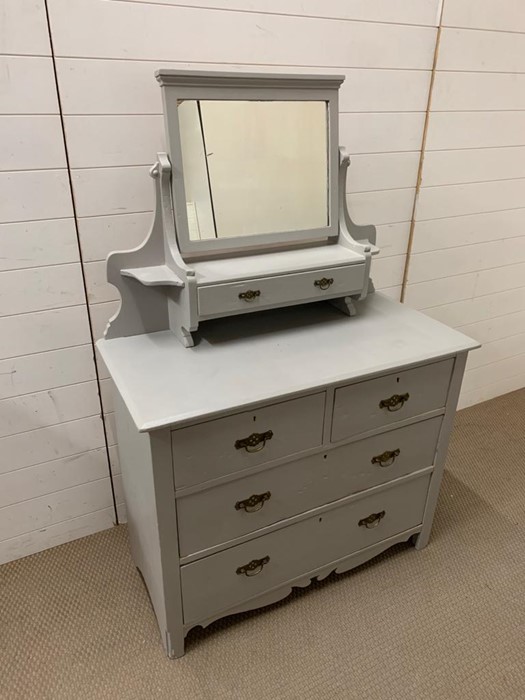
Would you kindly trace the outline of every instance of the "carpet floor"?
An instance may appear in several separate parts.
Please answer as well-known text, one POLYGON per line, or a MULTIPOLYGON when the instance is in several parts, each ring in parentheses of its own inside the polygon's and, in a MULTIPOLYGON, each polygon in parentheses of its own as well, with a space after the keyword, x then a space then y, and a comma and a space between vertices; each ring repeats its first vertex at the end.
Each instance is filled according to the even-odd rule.
POLYGON ((313 585, 268 608, 231 617, 189 634, 186 656, 173 662, 165 658, 146 591, 129 555, 126 526, 120 526, 0 567, 0 698, 10 700, 129 700, 174 700, 357 699, 362 700, 525 699, 525 390, 461 411, 457 417, 431 541, 423 552, 402 544, 357 569, 313 585))

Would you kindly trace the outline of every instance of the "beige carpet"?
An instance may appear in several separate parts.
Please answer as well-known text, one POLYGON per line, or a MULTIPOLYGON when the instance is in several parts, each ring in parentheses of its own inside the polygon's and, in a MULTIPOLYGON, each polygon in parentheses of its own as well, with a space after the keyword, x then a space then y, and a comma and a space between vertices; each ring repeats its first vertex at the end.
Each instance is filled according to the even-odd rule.
POLYGON ((0 697, 10 699, 187 699, 374 699, 525 699, 525 390, 463 411, 458 415, 431 543, 422 553, 403 545, 354 571, 316 584, 263 611, 241 615, 191 633, 185 658, 174 662, 165 659, 145 590, 128 554, 126 529, 122 526, 1 567, 0 697))

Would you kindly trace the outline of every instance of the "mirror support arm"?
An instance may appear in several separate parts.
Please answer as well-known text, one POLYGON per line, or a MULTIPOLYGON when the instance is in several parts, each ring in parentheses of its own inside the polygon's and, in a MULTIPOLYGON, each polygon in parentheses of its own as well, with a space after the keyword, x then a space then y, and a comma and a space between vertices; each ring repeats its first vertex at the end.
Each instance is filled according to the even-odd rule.
POLYGON ((183 289, 167 288, 169 326, 187 348, 195 345, 191 333, 198 328, 198 308, 197 285, 195 271, 184 262, 179 249, 176 232, 171 183, 172 173, 172 167, 167 153, 159 152, 157 156, 158 160, 149 173, 154 177, 158 177, 159 183, 156 196, 160 198, 160 204, 164 234, 164 253, 166 265, 185 278, 185 284, 183 289))
POLYGON ((370 278, 371 259, 373 252, 378 252, 375 248, 376 236, 376 228, 372 225, 359 226, 352 221, 348 209, 346 191, 348 168, 350 164, 350 157, 345 148, 339 147, 339 154, 339 243, 365 256, 365 281, 361 293, 356 299, 364 299, 368 293, 374 291, 373 284, 370 278))
POLYGON ((149 171, 155 185, 156 206, 152 225, 146 240, 139 246, 131 250, 112 253, 107 260, 107 280, 118 289, 121 299, 121 305, 117 313, 111 318, 105 333, 107 339, 171 329, 186 347, 193 346, 192 332, 198 327, 197 286, 195 271, 185 263, 179 251, 174 220, 171 190, 171 164, 166 153, 157 153, 158 160, 149 171))

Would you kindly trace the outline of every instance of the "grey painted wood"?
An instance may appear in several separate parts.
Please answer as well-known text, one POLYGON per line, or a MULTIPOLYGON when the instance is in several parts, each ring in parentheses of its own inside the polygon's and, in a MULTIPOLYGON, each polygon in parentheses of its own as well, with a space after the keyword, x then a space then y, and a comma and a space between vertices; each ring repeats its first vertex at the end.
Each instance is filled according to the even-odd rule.
MULTIPOLYGON (((237 479, 255 475, 265 470, 283 466, 291 459, 305 458, 332 449, 341 447, 382 434, 386 429, 382 427, 376 428, 335 443, 331 443, 330 438, 333 398, 333 389, 327 389, 327 410, 325 410, 325 420, 323 432, 323 444, 303 451, 299 454, 282 457, 260 464, 248 467, 239 472, 224 474, 205 482, 177 489, 176 496, 180 498, 197 493, 201 491, 227 484, 237 479), (332 399, 330 399, 330 393, 332 393, 332 399)), ((445 412, 445 407, 427 413, 400 421, 394 425, 396 430, 419 422, 442 417, 445 412)))
POLYGON ((182 175, 172 180, 175 219, 179 246, 183 255, 237 250, 293 242, 306 242, 323 238, 327 239, 339 236, 338 211, 338 169, 339 165, 338 150, 339 146, 338 127, 338 89, 344 80, 343 76, 306 76, 281 75, 277 73, 216 73, 193 72, 161 69, 155 73, 162 88, 168 151, 175 172, 182 175), (329 187, 328 226, 298 231, 286 231, 232 238, 218 238, 196 241, 190 239, 187 215, 182 152, 179 126, 178 105, 183 100, 276 100, 285 101, 306 100, 323 101, 327 103, 328 133, 328 181, 329 187))
POLYGON ((433 464, 442 418, 438 417, 340 447, 336 447, 299 460, 293 461, 229 483, 179 498, 177 506, 180 555, 184 557, 223 543, 224 548, 230 546, 229 542, 243 535, 254 532, 266 526, 330 502, 393 480, 409 473, 433 464), (262 497, 257 505, 244 507, 235 506, 253 496, 262 497), (373 462, 373 458, 398 449, 400 454, 384 459, 383 463, 373 462))
POLYGON ((198 344, 187 353, 170 331, 99 341, 97 346, 139 430, 146 431, 168 426, 178 426, 226 414, 233 411, 304 394, 333 385, 341 385, 435 360, 476 348, 479 344, 462 334, 378 293, 374 293, 358 304, 359 314, 354 318, 345 317, 327 304, 280 309, 253 315, 211 321, 203 325, 198 344))
POLYGON ((237 546, 250 541, 257 537, 265 536, 285 527, 299 523, 315 514, 320 516, 336 507, 341 506, 366 496, 371 496, 393 486, 397 483, 430 474, 434 468, 431 466, 387 482, 367 489, 324 504, 277 522, 260 528, 260 529, 227 542, 223 542, 208 549, 191 554, 180 558, 180 564, 185 565, 220 552, 233 546, 237 546))
POLYGON ((110 254, 107 260, 107 281, 118 289, 121 299, 121 305, 119 310, 110 320, 103 336, 108 339, 142 334, 164 330, 169 327, 167 300, 163 290, 158 287, 144 286, 137 279, 120 273, 123 268, 149 267, 163 264, 163 217, 160 193, 160 183, 157 177, 154 185, 156 193, 156 206, 151 228, 144 243, 134 251, 117 251, 110 254))
POLYGON ((223 615, 264 606, 289 594, 292 586, 306 586, 312 578, 355 567, 392 545, 414 535, 419 549, 428 542, 467 353, 477 343, 376 293, 360 303, 358 317, 349 320, 325 305, 289 309, 204 324, 199 345, 186 351, 170 333, 153 333, 102 341, 99 345, 121 395, 116 396, 117 431, 134 561, 142 572, 154 607, 166 652, 172 657, 184 654, 184 635, 193 625, 206 624, 223 615), (410 411, 385 419, 375 408, 381 388, 399 388, 407 375, 410 411), (255 432, 253 425, 276 432, 259 453, 235 449, 235 440, 255 432), (235 507, 236 502, 267 491, 272 493, 259 512, 249 513, 235 507), (258 576, 248 577, 235 574, 238 567, 265 556, 271 557, 258 576), (381 467, 371 458, 396 449, 401 451, 391 466, 381 467), (387 512, 375 528, 360 527, 356 521, 383 510, 387 512), (346 436, 338 442, 331 442, 335 424, 346 436))
POLYGON ((113 253, 108 260, 108 280, 118 288, 123 302, 98 347, 116 385, 117 431, 133 558, 146 582, 168 656, 184 654, 184 635, 194 624, 208 624, 219 616, 266 605, 287 595, 293 586, 307 586, 312 578, 350 569, 414 534, 417 549, 427 545, 437 501, 452 424, 468 351, 478 343, 375 292, 370 275, 372 255, 377 254, 374 226, 356 226, 349 215, 345 192, 350 155, 338 147, 337 102, 341 76, 216 73, 166 70, 157 74, 163 93, 169 155, 161 152, 151 171, 157 202, 152 227, 143 244, 131 251, 113 253), (178 123, 177 100, 194 99, 245 99, 326 100, 329 104, 329 227, 203 242, 190 241, 189 236, 178 123), (381 400, 408 393, 398 412, 379 405, 381 400), (254 288, 260 292, 251 303, 239 298, 239 294, 254 288), (334 279, 327 289, 312 284, 322 278, 334 279), (237 573, 237 569, 263 557, 264 562, 237 573), (330 302, 294 306, 321 298, 330 302))
POLYGON ((331 440, 335 442, 374 427, 389 426, 400 420, 445 406, 454 362, 453 358, 395 373, 364 382, 360 382, 336 389, 334 403, 331 440), (393 397, 400 397, 396 406, 383 408, 380 403, 393 397))
POLYGON ((277 458, 291 455, 321 444, 325 402, 325 392, 264 407, 173 431, 172 440, 176 489, 207 481, 221 475, 233 473, 277 458), (273 435, 252 448, 237 448, 236 442, 256 434, 266 434, 269 430, 273 435))
POLYGON ((184 287, 184 283, 178 275, 165 265, 156 265, 156 266, 137 268, 121 269, 120 274, 125 277, 129 277, 137 280, 146 286, 167 286, 184 287))
MULTIPOLYGON (((347 247, 354 250, 356 242, 361 244, 366 248, 370 246, 372 254, 376 254, 380 251, 375 247, 376 239, 376 230, 374 225, 356 225, 351 218, 348 210, 346 194, 347 190, 347 185, 348 169, 350 165, 350 155, 344 147, 339 147, 339 210, 340 242, 347 247)), ((371 258, 368 255, 366 263, 370 266, 371 258)), ((363 298, 367 295, 363 294, 363 298)))
POLYGON ((254 255, 244 255, 228 258, 214 258, 207 260, 199 260, 192 263, 199 285, 217 284, 285 274, 295 267, 305 270, 330 270, 335 267, 345 266, 363 263, 363 258, 360 253, 340 245, 314 245, 309 247, 288 249, 254 255))
POLYGON ((261 309, 273 307, 280 303, 293 304, 345 296, 360 293, 364 283, 365 265, 362 263, 344 267, 331 268, 328 270, 282 275, 226 284, 203 286, 198 289, 199 313, 202 319, 212 318, 217 315, 252 312, 261 309), (249 290, 259 295, 252 299, 241 299, 239 294, 244 294, 249 290))
POLYGON ((327 88, 338 89, 344 80, 344 75, 334 74, 326 74, 278 73, 215 71, 205 71, 170 69, 163 68, 156 71, 155 76, 161 86, 185 86, 191 88, 207 88, 228 87, 249 88, 266 87, 273 88, 278 84, 288 89, 323 89, 327 88))
POLYGON ((381 492, 332 510, 319 517, 315 516, 299 523, 181 567, 184 619, 186 624, 210 616, 218 610, 232 606, 299 575, 306 570, 312 570, 422 523, 425 499, 430 477, 426 475, 394 486, 381 492), (249 576, 237 573, 237 569, 253 561, 270 558, 258 574, 249 576), (384 516, 376 527, 368 528, 358 523, 364 518, 384 511, 384 516))
MULTIPOLYGON (((352 298, 364 299, 373 286, 369 277, 371 256, 379 250, 367 241, 356 241, 352 236, 366 233, 375 240, 375 228, 370 226, 357 227, 352 223, 346 209, 346 199, 340 202, 341 227, 338 242, 323 248, 330 248, 330 253, 324 253, 319 245, 301 250, 281 250, 263 254, 260 249, 255 250, 250 259, 233 257, 222 261, 198 261, 188 264, 183 259, 179 250, 171 193, 171 165, 166 153, 157 153, 158 161, 149 171, 155 181, 156 209, 151 229, 144 243, 134 250, 109 254, 107 265, 107 278, 120 292, 123 304, 109 323, 104 336, 109 339, 169 329, 185 348, 194 346, 193 332, 197 330, 201 319, 197 300, 199 285, 206 286, 210 281, 196 272, 212 268, 215 281, 219 283, 239 277, 239 264, 250 275, 266 266, 266 277, 274 277, 273 289, 276 285, 276 275, 283 275, 283 282, 277 287, 289 292, 281 297, 274 295, 268 308, 316 300, 309 293, 302 299, 289 295, 290 283, 285 280, 294 273, 313 268, 312 257, 319 257, 316 276, 321 279, 330 275, 335 260, 344 262, 355 288, 351 295, 338 298, 331 294, 333 304, 351 317, 357 314, 352 298), (359 266, 359 272, 353 268, 348 266, 359 266)), ((218 317, 240 312, 226 308, 215 310, 213 315, 218 317)), ((343 160, 341 181, 345 187, 347 161, 343 160)))
POLYGON ((243 309, 237 305, 232 307, 228 296, 219 304, 224 289, 200 291, 199 287, 210 283, 210 275, 216 285, 256 278, 274 278, 266 283, 264 299, 245 309, 249 311, 314 301, 322 297, 294 276, 312 269, 318 279, 331 277, 331 270, 338 264, 346 266, 346 283, 334 285, 322 298, 332 298, 334 306, 348 316, 357 315, 354 299, 364 299, 373 289, 370 273, 372 255, 377 254, 375 226, 358 226, 352 222, 347 208, 346 183, 349 155, 338 146, 338 91, 342 77, 267 74, 211 73, 163 70, 156 73, 163 91, 166 130, 169 153, 159 153, 150 173, 155 180, 156 208, 152 227, 143 245, 133 250, 112 253, 108 259, 107 280, 118 289, 122 299, 120 310, 109 322, 105 337, 109 339, 167 330, 186 348, 194 347, 196 330, 203 319, 241 313, 243 309), (190 241, 178 117, 178 104, 180 99, 239 99, 322 100, 328 103, 328 157, 329 208, 328 227, 199 241, 190 241))
POLYGON ((426 504, 422 531, 417 537, 415 545, 417 549, 423 549, 428 543, 442 479, 445 466, 445 462, 459 396, 467 358, 467 352, 458 354, 455 360, 454 369, 448 395, 445 415, 437 447, 435 462, 435 470, 432 477, 426 504))
POLYGON ((169 431, 159 431, 151 435, 143 434, 138 432, 119 394, 115 391, 115 411, 123 487, 127 509, 129 535, 133 559, 146 583, 159 626, 163 645, 168 656, 178 657, 184 654, 184 637, 182 627, 182 605, 178 553, 178 543, 170 438, 169 431))
POLYGON ((294 588, 300 587, 305 588, 311 585, 314 580, 322 580, 332 573, 341 574, 361 565, 393 546, 400 543, 407 542, 421 531, 421 526, 417 526, 392 537, 383 540, 377 544, 370 546, 336 560, 325 566, 318 567, 291 579, 245 601, 234 605, 197 622, 185 623, 184 628, 185 633, 195 626, 204 627, 225 616, 257 609, 272 604, 285 598, 291 594, 294 588))
POLYGON ((154 180, 156 207, 151 229, 142 245, 130 251, 120 251, 109 254, 107 262, 107 280, 119 290, 122 303, 116 315, 110 320, 105 332, 106 339, 131 336, 168 329, 186 348, 194 343, 190 332, 198 327, 197 302, 197 287, 194 270, 185 263, 178 250, 171 197, 171 165, 165 153, 159 153, 157 162, 149 172, 154 180), (155 268, 154 276, 155 284, 151 284, 151 268, 155 268), (163 281, 164 267, 169 269, 163 281), (139 269, 146 268, 146 272, 139 269))

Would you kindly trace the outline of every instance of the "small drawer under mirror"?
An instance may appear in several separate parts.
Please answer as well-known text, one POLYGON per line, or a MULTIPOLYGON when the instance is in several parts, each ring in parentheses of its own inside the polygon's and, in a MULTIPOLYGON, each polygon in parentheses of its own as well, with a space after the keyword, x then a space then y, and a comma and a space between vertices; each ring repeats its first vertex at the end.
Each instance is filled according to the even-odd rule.
POLYGON ((344 296, 355 293, 362 287, 364 271, 363 266, 349 266, 342 268, 338 268, 256 279, 228 284, 203 286, 198 289, 199 313, 203 319, 220 315, 249 312, 261 308, 270 308, 281 300, 292 304, 344 296))

